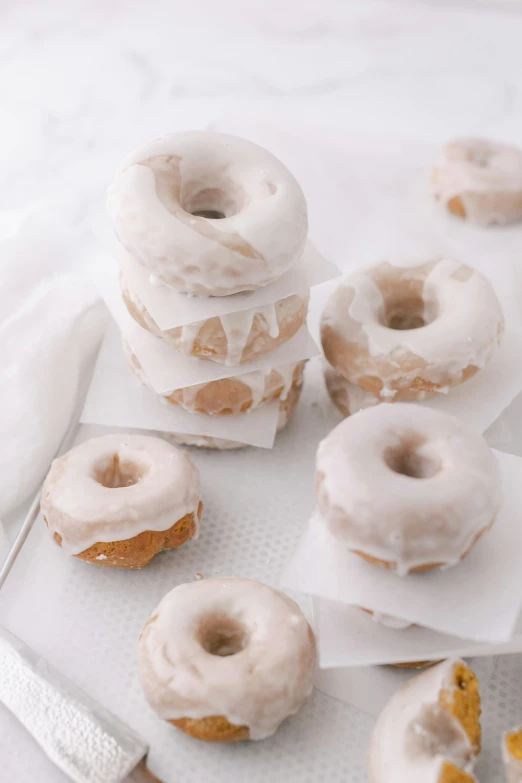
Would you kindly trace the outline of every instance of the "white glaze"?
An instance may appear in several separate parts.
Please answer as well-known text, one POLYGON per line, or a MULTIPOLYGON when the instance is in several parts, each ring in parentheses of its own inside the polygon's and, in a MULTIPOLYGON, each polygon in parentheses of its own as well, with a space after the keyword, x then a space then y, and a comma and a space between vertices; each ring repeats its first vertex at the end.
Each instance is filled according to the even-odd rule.
POLYGON ((139 645, 139 662, 141 682, 148 702, 158 715, 167 720, 185 717, 196 719, 223 714, 233 725, 248 726, 251 739, 262 739, 274 733, 283 720, 296 712, 312 691, 315 665, 315 646, 309 625, 296 603, 282 593, 253 580, 231 578, 202 580, 178 586, 165 596, 144 628, 139 645), (216 616, 229 618, 246 630, 246 644, 240 652, 224 657, 208 653, 197 638, 202 619, 216 616))
POLYGON ((326 387, 329 395, 333 403, 341 412, 344 416, 348 416, 370 407, 379 404, 379 399, 369 392, 345 379, 343 375, 325 362, 323 373, 326 387))
POLYGON ((448 566, 457 564, 479 535, 490 527, 501 505, 500 474, 494 454, 481 436, 466 430, 459 420, 442 412, 410 403, 395 403, 391 405, 379 405, 360 412, 342 421, 320 444, 317 455, 317 500, 320 511, 331 532, 351 550, 359 551, 383 561, 397 564, 397 572, 403 575, 417 566, 437 564, 448 566), (396 472, 385 462, 385 455, 394 451, 404 453, 427 473, 429 465, 434 465, 434 475, 418 478, 396 472))
POLYGON ((455 690, 454 679, 455 668, 462 663, 458 660, 449 660, 430 668, 408 681, 405 686, 398 690, 380 713, 372 734, 368 756, 368 762, 370 783, 439 783, 444 764, 449 761, 470 775, 475 759, 475 751, 460 722, 440 704, 442 693, 455 690))
POLYGON ((294 364, 290 364, 279 366, 275 369, 279 376, 282 382, 282 389, 279 398, 282 402, 287 399, 295 377, 296 368, 300 366, 304 367, 304 363, 296 363, 294 364))
POLYGON ((194 435, 186 433, 163 433, 163 437, 170 442, 177 445, 190 446, 198 448, 208 449, 220 451, 233 450, 242 448, 246 448, 250 445, 245 443, 202 435, 194 435))
MULTIPOLYGON (((233 366, 241 363, 242 356, 252 329, 255 316, 258 315, 264 318, 269 336, 275 339, 279 336, 279 328, 276 307, 276 303, 269 304, 220 316, 219 319, 227 340, 227 351, 224 363, 228 366, 233 366)), ((181 332, 181 350, 187 354, 191 354, 200 331, 206 321, 202 321, 191 324, 183 325, 181 332)))
POLYGON ((189 356, 192 352, 196 341, 202 326, 206 322, 195 322, 195 323, 183 325, 181 331, 180 349, 189 356))
MULTIPOLYGON (((395 392, 390 385, 401 380, 405 386, 419 376, 433 383, 460 383, 463 371, 471 365, 480 369, 486 365, 503 334, 504 320, 500 304, 490 283, 478 271, 456 261, 442 259, 413 266, 403 266, 394 262, 385 262, 360 270, 343 280, 327 302, 322 318, 323 329, 330 328, 341 337, 346 346, 355 346, 360 349, 362 358, 347 368, 342 356, 328 354, 328 359, 356 385, 363 376, 375 374, 378 362, 384 387, 382 397, 394 398, 395 392), (401 277, 422 282, 422 296, 426 325, 420 328, 403 330, 390 328, 382 323, 384 308, 384 298, 373 277, 384 275, 397 280, 401 277), (416 360, 416 367, 408 373, 405 368, 405 363, 416 360)), ((447 393, 447 385, 438 390, 447 393)))
POLYGON ((220 320, 222 327, 227 339, 227 351, 225 364, 230 365, 238 365, 241 361, 242 355, 247 343, 254 321, 254 317, 258 314, 263 317, 267 325, 267 330, 270 337, 275 338, 279 336, 279 328, 275 302, 255 308, 221 316, 220 320))
MULTIPOLYGON (((507 734, 505 734, 502 739, 502 757, 504 765, 507 783, 522 783, 522 760, 514 758, 510 753, 507 744, 507 734)), ((517 732, 521 729, 519 726, 511 731, 517 732)))
POLYGON ((252 398, 252 402, 249 410, 252 410, 259 406, 262 401, 267 390, 267 380, 271 373, 270 368, 265 368, 249 373, 245 373, 243 378, 240 375, 240 379, 243 384, 247 385, 250 390, 252 398))
POLYGON ((281 276, 303 252, 307 231, 306 203, 301 188, 286 167, 269 152, 246 140, 210 131, 191 131, 171 134, 148 145, 124 160, 108 193, 108 208, 115 232, 126 249, 160 281, 178 290, 199 295, 226 295, 266 285, 281 276), (200 209, 217 209, 225 214, 224 219, 210 219, 190 214, 200 209))
POLYGON ((386 614, 374 611, 371 615, 373 620, 379 624, 383 625, 391 629, 398 630, 405 630, 412 627, 412 623, 406 621, 386 614))
POLYGON ((462 139, 447 144, 441 151, 435 163, 432 176, 434 196, 446 206, 454 197, 460 197, 466 213, 466 218, 473 222, 486 225, 522 219, 522 150, 517 148, 481 139, 462 139))
POLYGON ((193 513, 196 526, 198 521, 197 512, 200 496, 200 481, 198 471, 187 455, 162 439, 138 435, 117 434, 100 437, 82 443, 54 461, 42 488, 41 507, 52 536, 57 533, 61 536, 63 550, 70 554, 78 554, 99 542, 113 542, 132 538, 145 531, 160 531, 167 530, 189 513, 193 513), (108 488, 99 483, 93 475, 96 467, 112 460, 116 454, 120 463, 138 466, 143 473, 139 481, 131 486, 108 488))

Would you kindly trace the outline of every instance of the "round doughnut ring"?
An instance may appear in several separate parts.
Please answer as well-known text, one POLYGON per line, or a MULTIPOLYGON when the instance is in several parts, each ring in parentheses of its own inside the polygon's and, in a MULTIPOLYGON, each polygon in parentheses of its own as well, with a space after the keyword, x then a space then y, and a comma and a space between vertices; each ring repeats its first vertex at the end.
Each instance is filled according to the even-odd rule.
POLYGON ((309 296, 293 295, 272 303, 241 311, 211 318, 164 331, 160 330, 136 294, 132 293, 124 279, 120 278, 123 300, 131 316, 144 328, 154 335, 163 339, 186 355, 209 359, 216 362, 232 366, 250 362, 270 352, 293 337, 306 322, 309 296))
POLYGON ((417 400, 425 398, 464 382, 486 365, 503 334, 504 320, 501 306, 491 285, 477 270, 455 261, 437 260, 414 266, 401 266, 385 262, 361 270, 344 279, 329 299, 323 312, 321 327, 322 344, 328 362, 348 380, 383 400, 417 400))
POLYGON ((502 500, 500 476, 496 458, 482 436, 467 430, 458 419, 434 409, 413 404, 397 403, 369 408, 343 420, 319 445, 316 464, 316 492, 318 507, 324 521, 333 536, 366 560, 404 575, 409 572, 456 565, 466 556, 476 542, 493 524, 502 500))
POLYGON ((464 139, 449 143, 441 151, 432 171, 432 186, 435 199, 441 202, 451 213, 471 222, 484 225, 503 224, 522 220, 522 149, 482 139, 464 139))
POLYGON ((182 292, 206 296, 224 296, 261 287, 279 278, 303 252, 307 233, 307 208, 302 190, 287 168, 269 152, 244 139, 208 131, 190 131, 171 134, 148 145, 125 160, 108 192, 108 210, 115 232, 123 246, 148 270, 154 279, 182 292))
POLYGON ((253 580, 234 578, 214 578, 180 585, 165 596, 145 626, 139 642, 139 663, 142 686, 151 708, 161 717, 195 738, 212 742, 264 739, 274 733, 284 719, 296 713, 312 691, 315 666, 315 641, 310 626, 296 603, 281 592, 253 580))
POLYGON ((131 569, 140 568, 148 564, 158 552, 179 546, 197 534, 202 509, 199 473, 187 455, 162 439, 147 436, 118 434, 92 439, 75 447, 54 461, 42 488, 41 505, 43 516, 52 537, 65 552, 95 565, 131 569))

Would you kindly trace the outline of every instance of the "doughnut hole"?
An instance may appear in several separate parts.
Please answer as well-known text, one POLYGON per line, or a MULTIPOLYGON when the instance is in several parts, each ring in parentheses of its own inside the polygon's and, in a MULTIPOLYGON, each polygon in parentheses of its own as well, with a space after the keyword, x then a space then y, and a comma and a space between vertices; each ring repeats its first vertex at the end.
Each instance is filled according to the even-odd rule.
POLYGON ((242 189, 232 183, 227 183, 227 189, 220 186, 212 187, 201 187, 201 182, 190 182, 182 184, 180 202, 183 209, 191 215, 208 219, 222 219, 231 217, 240 211, 245 202, 245 197, 242 189))
POLYGON ((238 621, 226 615, 211 615, 201 619, 197 632, 196 637, 204 650, 212 655, 222 657, 228 657, 236 654, 242 651, 246 646, 248 642, 248 633, 245 627, 238 621))
POLYGON ((441 466, 440 460, 435 459, 432 455, 422 453, 422 447, 427 441, 416 433, 410 433, 402 436, 398 443, 386 449, 383 456, 386 464, 393 472, 412 478, 423 479, 431 478, 441 471, 441 466))
POLYGON ((492 149, 482 148, 476 148, 474 147, 469 149, 469 161, 478 168, 482 169, 487 168, 490 164, 493 153, 492 149))
POLYGON ((231 217, 242 209, 248 200, 243 188, 221 172, 211 170, 201 165, 187 165, 186 161, 183 177, 181 173, 181 158, 171 155, 160 155, 149 158, 145 163, 154 173, 157 197, 169 211, 183 220, 186 214, 188 220, 191 216, 209 219, 221 219, 231 217))
POLYGON ((424 281, 434 265, 431 261, 419 267, 411 269, 407 267, 400 269, 386 262, 378 266, 374 271, 372 277, 382 296, 383 306, 378 314, 378 319, 383 326, 395 330, 408 330, 420 328, 429 324, 436 318, 438 313, 436 302, 426 302, 423 297, 424 281))
POLYGON ((408 299, 400 298, 386 301, 384 311, 382 322, 384 326, 394 330, 409 330, 424 327, 426 324, 424 301, 420 298, 412 298, 408 299))
POLYGON ((107 488, 121 488, 133 486, 139 482, 146 472, 144 466, 138 464, 127 460, 120 460, 119 454, 114 454, 97 462, 93 469, 92 476, 96 482, 107 488))

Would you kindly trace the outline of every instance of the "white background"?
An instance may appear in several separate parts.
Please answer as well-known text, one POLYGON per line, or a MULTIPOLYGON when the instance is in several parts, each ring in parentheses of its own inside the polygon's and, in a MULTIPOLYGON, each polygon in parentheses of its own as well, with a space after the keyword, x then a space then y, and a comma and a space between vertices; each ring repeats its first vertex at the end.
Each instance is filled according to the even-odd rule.
MULTIPOLYGON (((109 0, 11 2, 3 0, 0 4, 0 208, 20 206, 34 199, 68 198, 72 221, 80 223, 100 200, 117 161, 139 144, 176 128, 212 127, 226 114, 254 110, 277 115, 282 124, 323 126, 327 145, 328 128, 377 135, 392 135, 437 142, 456 134, 476 133, 522 144, 522 12, 518 2, 383 2, 336 0, 241 0, 153 1, 109 0)), ((0 753, 3 779, 18 783, 62 781, 17 724, 0 708, 0 753)), ((486 725, 499 726, 503 716, 522 716, 521 663, 506 659, 498 661, 486 695, 486 725)), ((353 733, 372 721, 318 695, 320 709, 336 711, 353 733)), ((481 783, 500 782, 500 772, 486 761, 481 783)), ((344 770, 345 780, 362 780, 360 752, 357 768, 344 770)))

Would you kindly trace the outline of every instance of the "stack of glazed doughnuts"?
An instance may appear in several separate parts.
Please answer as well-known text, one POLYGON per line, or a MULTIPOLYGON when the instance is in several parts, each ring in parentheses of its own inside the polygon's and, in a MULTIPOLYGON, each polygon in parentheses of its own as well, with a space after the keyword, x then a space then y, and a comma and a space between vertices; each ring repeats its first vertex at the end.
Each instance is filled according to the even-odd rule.
MULTIPOLYGON (((267 151, 246 140, 214 132, 196 131, 175 133, 155 141, 123 161, 108 194, 108 209, 112 224, 125 253, 147 270, 151 284, 165 286, 192 297, 221 297, 254 290, 278 280, 302 255, 307 237, 307 206, 302 190, 287 168, 267 151)), ((241 366, 266 355, 293 337, 306 322, 309 293, 290 296, 268 304, 202 320, 165 331, 160 330, 130 281, 120 276, 121 295, 129 313, 140 326, 184 355, 232 367, 228 378, 172 391, 165 396, 167 403, 210 416, 241 415, 275 399, 280 401, 279 429, 286 425, 299 399, 303 378, 303 362, 242 373, 241 366)), ((177 435, 176 442, 216 448, 231 448, 241 444, 209 438, 177 435)), ((131 369, 142 382, 148 382, 130 346, 124 348, 131 369)))
POLYGON ((326 303, 321 322, 321 339, 328 366, 325 371, 325 382, 332 401, 345 416, 381 402, 416 401, 446 392, 470 379, 486 365, 503 336, 504 322, 502 308, 490 283, 482 274, 468 265, 447 259, 437 259, 417 264, 384 261, 362 269, 343 279, 326 303))

